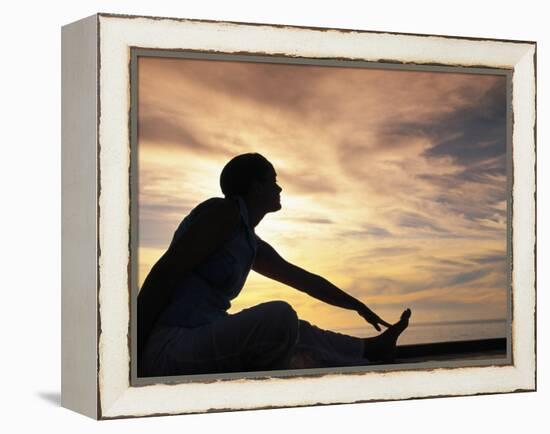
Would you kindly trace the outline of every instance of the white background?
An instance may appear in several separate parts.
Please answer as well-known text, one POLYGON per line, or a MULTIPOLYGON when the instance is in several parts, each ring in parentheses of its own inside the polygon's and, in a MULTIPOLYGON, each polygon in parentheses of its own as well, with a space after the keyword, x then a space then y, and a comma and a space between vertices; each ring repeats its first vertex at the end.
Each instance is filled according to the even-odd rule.
POLYGON ((0 428, 2 432, 34 432, 44 429, 79 433, 96 432, 172 432, 176 429, 195 432, 283 433, 297 431, 329 433, 337 431, 374 433, 381 432, 443 433, 490 432, 502 433, 547 432, 550 419, 547 408, 550 402, 548 367, 548 268, 543 261, 549 257, 549 233, 544 221, 549 221, 549 176, 542 173, 548 160, 548 112, 549 42, 544 2, 466 1, 419 1, 355 2, 339 0, 328 3, 288 1, 267 2, 223 1, 134 1, 126 1, 32 2, 4 3, 2 10, 2 64, 0 68, 1 111, 0 144, 1 210, 0 235, 2 260, 0 264, 1 312, 1 347, 0 368, 3 402, 0 428), (97 422, 60 407, 60 53, 60 26, 98 12, 102 12, 387 31, 528 40, 538 41, 538 265, 538 392, 500 395, 223 413, 203 415, 175 416, 97 422))

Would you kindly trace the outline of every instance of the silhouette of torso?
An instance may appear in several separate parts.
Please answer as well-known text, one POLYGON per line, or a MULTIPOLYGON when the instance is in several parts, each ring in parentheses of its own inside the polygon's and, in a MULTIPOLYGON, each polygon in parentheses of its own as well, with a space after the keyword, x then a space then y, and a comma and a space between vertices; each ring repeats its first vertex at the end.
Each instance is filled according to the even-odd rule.
MULTIPOLYGON (((188 273, 176 283, 171 301, 167 307, 161 314, 158 320, 159 324, 187 327, 195 327, 206 324, 226 315, 232 300, 239 294, 253 264, 257 249, 256 236, 249 225, 247 208, 243 199, 238 196, 234 199, 238 202, 240 214, 240 220, 232 236, 216 251, 210 255, 189 273, 188 273)), ((173 245, 188 228, 189 224, 200 209, 221 198, 211 198, 195 207, 189 215, 184 218, 175 232, 172 242, 173 245)))

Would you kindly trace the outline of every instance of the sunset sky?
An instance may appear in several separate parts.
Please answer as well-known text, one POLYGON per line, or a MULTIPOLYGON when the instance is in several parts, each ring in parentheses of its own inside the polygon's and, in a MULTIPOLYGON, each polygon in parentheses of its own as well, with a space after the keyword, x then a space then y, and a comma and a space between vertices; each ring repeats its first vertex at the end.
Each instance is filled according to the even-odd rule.
MULTIPOLYGON (((221 197, 218 176, 228 159, 243 152, 260 152, 274 164, 282 191, 282 210, 267 215, 255 231, 289 261, 323 277, 364 302, 387 321, 395 322, 404 308, 411 307, 416 322, 506 318, 506 77, 494 75, 426 72, 140 57, 138 66, 139 160, 139 273, 140 285, 154 262, 165 251, 179 222, 199 203, 212 196, 221 197)), ((273 299, 289 301, 301 317, 318 326, 344 332, 371 328, 354 312, 332 307, 252 272, 230 312, 273 299)))

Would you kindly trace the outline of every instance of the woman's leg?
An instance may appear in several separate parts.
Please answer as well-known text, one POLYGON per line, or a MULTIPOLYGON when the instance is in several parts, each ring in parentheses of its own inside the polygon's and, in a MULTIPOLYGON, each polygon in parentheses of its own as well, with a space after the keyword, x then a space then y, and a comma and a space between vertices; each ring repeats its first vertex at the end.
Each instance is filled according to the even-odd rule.
POLYGON ((360 366, 375 362, 382 361, 387 363, 394 361, 397 339, 407 326, 411 312, 408 308, 402 315, 400 320, 379 335, 371 338, 361 338, 322 329, 303 320, 299 320, 299 338, 291 362, 291 369, 351 366, 360 366))
POLYGON ((298 337, 298 319, 296 313, 288 303, 280 301, 272 301, 255 306, 227 316, 207 325, 191 329, 171 327, 165 342, 156 346, 161 348, 157 357, 149 358, 156 366, 149 365, 149 375, 163 376, 168 375, 182 375, 287 369, 292 352, 298 337))
POLYGON ((348 366, 359 366, 378 361, 390 362, 394 356, 396 342, 399 335, 407 326, 411 310, 404 311, 401 320, 376 337, 370 338, 360 338, 319 328, 306 321, 298 319, 296 313, 288 303, 281 301, 272 301, 255 306, 218 320, 211 324, 191 329, 178 327, 160 328, 158 341, 153 340, 147 363, 147 376, 185 375, 232 372, 243 372, 284 369, 297 369, 348 366))
POLYGON ((295 347, 290 363, 290 369, 301 369, 346 366, 358 366, 367 364, 369 362, 363 357, 364 349, 363 339, 356 337, 320 328, 304 320, 299 320, 299 326, 298 341, 295 347))

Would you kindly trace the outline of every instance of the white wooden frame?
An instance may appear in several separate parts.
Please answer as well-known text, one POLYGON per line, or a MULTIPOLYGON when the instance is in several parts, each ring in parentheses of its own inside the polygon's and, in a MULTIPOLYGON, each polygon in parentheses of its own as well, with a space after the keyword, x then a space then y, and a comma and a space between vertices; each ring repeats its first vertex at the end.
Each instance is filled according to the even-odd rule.
POLYGON ((63 144, 62 337, 62 405, 96 419, 273 407, 280 407, 536 390, 535 311, 535 100, 535 76, 536 44, 532 42, 485 40, 437 36, 413 35, 214 22, 99 14, 63 27, 63 114, 62 137, 63 144), (512 266, 513 308, 512 365, 494 366, 340 373, 291 378, 232 379, 166 384, 133 385, 131 380, 129 262, 130 193, 129 189, 130 145, 129 118, 130 114, 130 47, 192 50, 228 53, 280 54, 311 58, 339 58, 406 63, 513 69, 513 163, 512 240, 514 252, 512 266))

